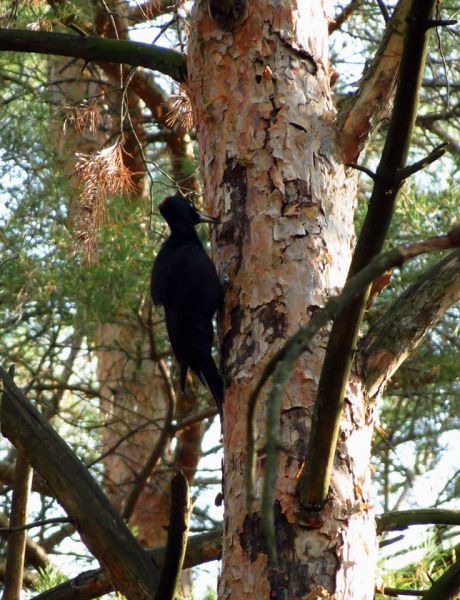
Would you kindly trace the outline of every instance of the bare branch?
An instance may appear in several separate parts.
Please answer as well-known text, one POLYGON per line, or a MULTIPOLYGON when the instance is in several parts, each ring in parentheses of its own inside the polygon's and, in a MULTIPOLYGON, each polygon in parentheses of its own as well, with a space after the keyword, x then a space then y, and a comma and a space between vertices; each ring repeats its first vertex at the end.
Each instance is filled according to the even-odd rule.
POLYGON ((341 28, 343 24, 350 18, 362 2, 362 0, 350 0, 349 4, 343 8, 341 12, 330 22, 328 30, 330 35, 341 28))
POLYGON ((9 533, 9 534, 21 531, 25 531, 33 528, 51 524, 55 524, 70 523, 70 519, 65 517, 57 517, 53 518, 45 519, 17 526, 9 526, 11 527, 0 528, 0 533, 9 533))
POLYGON ((398 176, 401 181, 421 170, 438 159, 444 155, 448 146, 448 142, 443 142, 443 143, 434 148, 429 154, 420 160, 413 163, 403 168, 398 172, 398 176))
POLYGON ((20 597, 23 583, 26 543, 26 535, 24 527, 27 517, 28 506, 31 489, 33 472, 26 458, 22 452, 18 452, 16 461, 12 503, 10 521, 10 534, 8 540, 4 591, 3 600, 16 600, 20 597))
POLYGON ((426 600, 432 600, 449 599, 454 598, 460 589, 460 560, 457 560, 432 586, 427 593, 424 594, 423 599, 426 600))
POLYGON ((363 75, 357 90, 350 100, 343 103, 338 118, 339 131, 338 137, 344 158, 348 162, 356 162, 361 152, 366 145, 370 136, 378 127, 384 118, 388 116, 390 109, 390 103, 393 96, 404 44, 404 35, 407 29, 407 18, 411 4, 411 0, 400 0, 387 26, 386 31, 375 57, 363 75))

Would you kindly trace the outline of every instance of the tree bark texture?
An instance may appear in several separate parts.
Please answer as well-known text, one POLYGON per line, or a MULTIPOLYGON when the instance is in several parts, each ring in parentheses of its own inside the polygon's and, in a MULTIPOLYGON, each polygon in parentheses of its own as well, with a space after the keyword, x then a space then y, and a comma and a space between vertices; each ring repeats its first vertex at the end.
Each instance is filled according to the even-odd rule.
MULTIPOLYGON (((299 599, 313 590, 342 599, 372 599, 375 558, 375 522, 369 507, 369 463, 372 423, 367 414, 361 383, 357 381, 349 387, 333 477, 331 498, 318 518, 306 522, 298 519, 297 478, 305 452, 326 332, 319 336, 309 355, 299 361, 282 404, 282 449, 276 491, 276 519, 279 565, 269 565, 260 531, 260 512, 246 513, 244 486, 246 433, 245 420, 249 395, 267 361, 283 341, 298 329, 327 297, 343 285, 349 264, 353 235, 352 220, 356 187, 355 176, 343 166, 337 152, 336 117, 329 89, 327 37, 329 13, 323 2, 259 0, 248 3, 246 16, 232 29, 222 30, 211 17, 204 3, 198 3, 193 14, 189 52, 189 85, 194 106, 207 201, 222 220, 213 237, 214 257, 226 287, 226 301, 220 324, 223 369, 226 382, 225 413, 225 527, 220 597, 227 599, 262 598, 299 599)), ((256 414, 260 453, 257 478, 259 489, 262 481, 265 411, 262 401, 256 414)))

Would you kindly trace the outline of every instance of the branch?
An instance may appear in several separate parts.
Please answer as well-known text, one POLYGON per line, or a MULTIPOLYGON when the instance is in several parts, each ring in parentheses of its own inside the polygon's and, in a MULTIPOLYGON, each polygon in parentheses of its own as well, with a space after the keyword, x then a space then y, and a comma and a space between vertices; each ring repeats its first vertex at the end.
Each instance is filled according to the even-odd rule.
POLYGON ((460 510, 438 509, 410 509, 412 510, 395 511, 384 513, 376 517, 377 527, 377 533, 380 534, 385 531, 405 530, 408 526, 424 524, 453 525, 460 525, 460 510))
POLYGON ((35 521, 34 522, 17 526, 3 527, 0 528, 0 533, 5 533, 9 534, 14 533, 20 531, 25 531, 37 527, 41 527, 47 525, 54 524, 71 523, 70 519, 66 517, 59 517, 55 518, 52 518, 35 521))
MULTIPOLYGON (((275 380, 272 387, 273 393, 282 394, 284 389, 283 384, 292 370, 295 362, 303 353, 309 349, 311 341, 315 335, 329 320, 333 319, 365 289, 376 278, 386 271, 424 253, 460 246, 460 225, 446 235, 434 237, 418 243, 403 245, 373 258, 370 263, 358 273, 348 280, 339 296, 331 298, 322 309, 316 311, 307 325, 299 329, 269 361, 249 399, 247 419, 247 441, 246 488, 248 504, 248 512, 251 512, 251 503, 255 500, 254 489, 256 454, 255 449, 254 415, 257 400, 264 385, 272 375, 275 380)), ((279 450, 275 445, 274 451, 279 450)))
POLYGON ((23 583, 26 543, 27 536, 24 529, 24 525, 26 521, 33 474, 32 470, 26 458, 22 452, 18 452, 16 461, 13 492, 10 521, 10 531, 12 531, 8 539, 3 600, 16 600, 20 597, 23 583))
POLYGON ((68 514, 75 522, 83 541, 93 554, 108 571, 117 589, 127 596, 141 600, 150 600, 157 586, 159 574, 158 568, 149 558, 120 518, 87 470, 49 424, 28 401, 6 372, 0 366, 0 377, 3 381, 4 389, 1 408, 1 419, 2 433, 24 454, 31 464, 47 481, 50 487, 68 514))
POLYGON ((430 153, 420 160, 408 165, 400 170, 397 175, 401 181, 409 177, 424 168, 438 159, 444 155, 448 146, 448 142, 443 142, 434 148, 430 153))
POLYGON ((421 121, 420 124, 417 118, 417 124, 426 129, 436 134, 437 136, 448 144, 447 148, 451 154, 460 155, 460 144, 457 138, 449 134, 438 121, 421 121))
POLYGON ((387 596, 399 598, 399 596, 421 597, 421 596, 425 597, 426 590, 413 590, 397 588, 389 587, 383 587, 383 591, 379 590, 376 590, 376 594, 385 595, 387 596))
MULTIPOLYGON (((391 221, 401 182, 399 174, 405 166, 416 116, 419 91, 426 57, 427 30, 426 26, 434 7, 435 0, 413 0, 410 11, 394 107, 384 148, 377 172, 367 214, 355 249, 348 276, 352 277, 381 252, 391 221)), ((322 505, 327 498, 343 406, 345 391, 351 368, 353 353, 369 291, 368 287, 335 319, 331 331, 321 373, 312 420, 312 427, 305 464, 300 480, 301 503, 305 508, 322 505)))
POLYGON ((390 20, 390 16, 387 8, 383 1, 384 0, 377 0, 377 3, 379 7, 385 22, 386 24, 390 20))
POLYGON ((157 71, 169 76, 178 82, 184 82, 186 78, 186 65, 184 55, 172 50, 148 44, 123 40, 119 40, 89 36, 85 37, 69 34, 50 32, 8 29, 0 29, 0 51, 30 52, 50 55, 51 54, 84 59, 88 62, 98 61, 141 66, 157 71))
POLYGON ((174 4, 169 0, 147 0, 143 2, 138 2, 128 7, 128 11, 127 18, 131 21, 138 23, 147 21, 169 12, 174 8, 174 4))
POLYGON ((338 117, 338 136, 339 144, 346 162, 356 162, 361 152, 366 145, 371 135, 388 115, 390 102, 393 96, 403 51, 404 35, 408 27, 407 19, 412 2, 408 0, 399 0, 391 18, 387 25, 385 33, 379 48, 372 62, 364 73, 357 90, 350 99, 342 104, 338 117))
MULTIPOLYGON (((45 569, 49 561, 46 548, 42 545, 37 544, 36 542, 29 537, 26 537, 26 555, 25 559, 27 565, 31 565, 38 570, 40 568, 45 569)), ((6 516, 0 512, 0 524, 4 530, 8 528, 9 522, 6 516)), ((6 538, 7 534, 1 533, 1 538, 6 538)))
POLYGON ((460 589, 460 560, 457 560, 432 586, 427 593, 424 593, 423 600, 448 600, 454 598, 460 589))
POLYGON ((162 567, 159 586, 155 598, 157 600, 174 600, 179 582, 185 555, 192 505, 190 501, 188 482, 182 472, 178 472, 171 481, 171 496, 170 513, 167 542, 162 567))
MULTIPOLYGON (((34 597, 34 600, 80 600, 90 600, 111 592, 114 588, 107 574, 101 568, 82 573, 75 578, 67 581, 60 585, 34 597)), ((220 559, 222 547, 222 529, 218 528, 208 533, 192 536, 188 541, 183 567, 187 569, 207 562, 220 559)), ((155 563, 161 564, 166 547, 161 547, 147 551, 155 563)))
POLYGON ((450 306, 460 299, 460 251, 456 250, 438 262, 405 291, 396 301, 372 326, 360 344, 359 354, 365 375, 364 380, 368 393, 371 398, 381 393, 393 374, 424 338, 428 329, 440 320, 450 306))
POLYGON ((329 23, 328 31, 329 35, 340 29, 345 22, 350 18, 362 2, 362 0, 350 0, 349 4, 343 8, 339 14, 329 23))

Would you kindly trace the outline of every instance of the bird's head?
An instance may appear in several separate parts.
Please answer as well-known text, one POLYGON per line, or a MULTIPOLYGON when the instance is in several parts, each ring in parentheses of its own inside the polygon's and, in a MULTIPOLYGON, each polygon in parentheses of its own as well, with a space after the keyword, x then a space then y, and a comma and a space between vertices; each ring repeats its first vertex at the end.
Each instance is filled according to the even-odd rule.
POLYGON ((202 213, 188 200, 184 196, 178 195, 166 197, 160 204, 159 207, 160 212, 170 227, 172 231, 176 230, 187 229, 196 225, 201 222, 217 223, 218 219, 202 213))

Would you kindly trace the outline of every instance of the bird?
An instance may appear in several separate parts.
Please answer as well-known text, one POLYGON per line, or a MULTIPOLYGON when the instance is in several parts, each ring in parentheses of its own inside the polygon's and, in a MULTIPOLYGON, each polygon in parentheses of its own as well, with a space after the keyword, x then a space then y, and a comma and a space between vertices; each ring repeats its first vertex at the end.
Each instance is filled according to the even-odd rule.
POLYGON ((218 409, 222 425, 223 420, 224 383, 212 355, 212 348, 214 336, 213 320, 215 313, 222 308, 224 292, 215 265, 206 252, 197 234, 195 227, 202 222, 218 223, 218 219, 201 213, 189 200, 180 194, 165 197, 159 206, 159 211, 170 227, 170 235, 161 246, 153 265, 151 276, 151 292, 152 300, 155 305, 164 307, 167 330, 172 349, 180 369, 180 391, 185 392, 186 377, 189 369, 196 374, 202 383, 210 389, 218 409))

